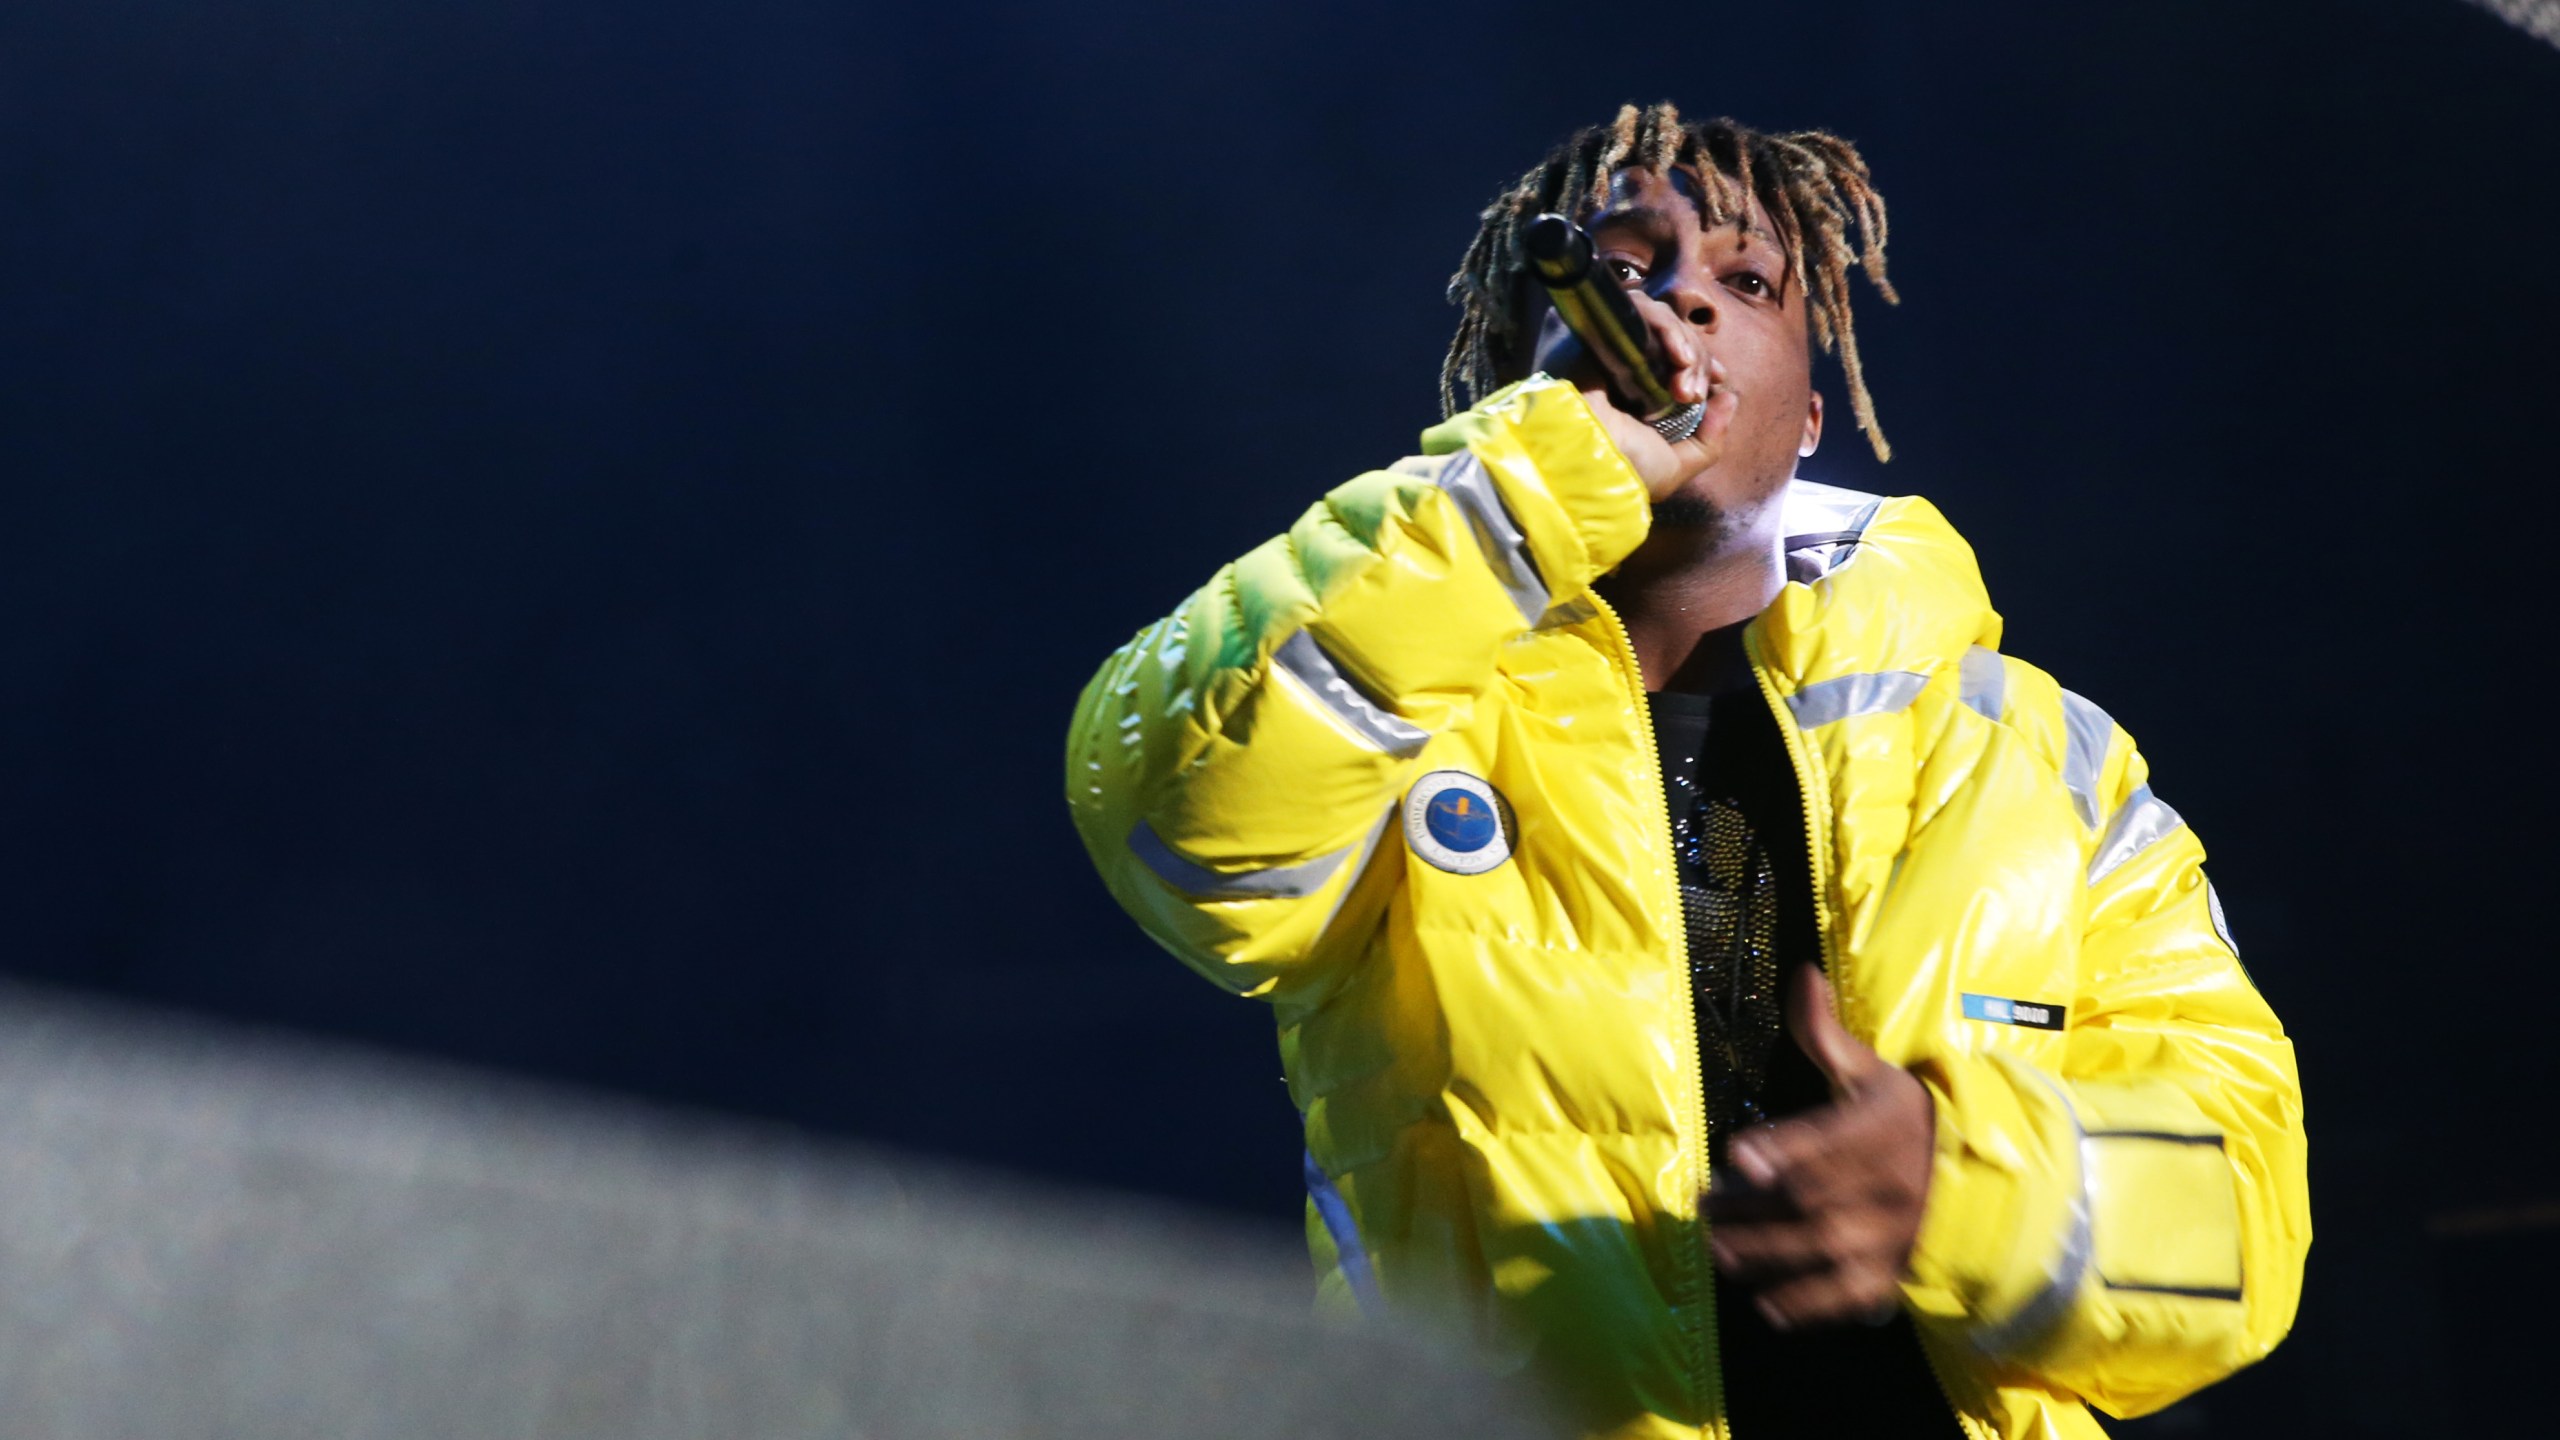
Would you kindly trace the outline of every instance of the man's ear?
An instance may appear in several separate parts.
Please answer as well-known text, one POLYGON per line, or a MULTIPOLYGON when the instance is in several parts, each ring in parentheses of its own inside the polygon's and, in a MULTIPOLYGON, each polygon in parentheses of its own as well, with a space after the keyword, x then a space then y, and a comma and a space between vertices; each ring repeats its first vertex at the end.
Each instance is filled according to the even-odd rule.
POLYGON ((1798 451, 1799 458, 1809 458, 1817 452, 1821 441, 1823 429, 1824 405, 1821 391, 1809 389, 1809 402, 1798 451))

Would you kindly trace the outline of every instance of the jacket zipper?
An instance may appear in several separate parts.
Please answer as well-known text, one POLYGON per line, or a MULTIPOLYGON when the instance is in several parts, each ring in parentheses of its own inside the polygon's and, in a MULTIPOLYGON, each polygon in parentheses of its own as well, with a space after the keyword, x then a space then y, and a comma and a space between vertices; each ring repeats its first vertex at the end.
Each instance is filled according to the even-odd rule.
MULTIPOLYGON (((1703 1209, 1712 1139, 1708 1131, 1702 1047, 1696 1025, 1695 1000, 1683 986, 1685 1003, 1675 1006, 1689 1061, 1698 1144, 1690 1159, 1689 1189, 1699 1213, 1691 1231, 1690 1259, 1698 1284, 1699 1331, 1703 1342, 1694 1359, 1704 1384, 1701 1400, 1710 1402, 1712 1421, 1700 1427, 1702 1436, 1731 1440, 1731 1430, 1724 1411, 1713 1271, 1707 1255, 1707 1222, 1703 1209)), ((1628 688, 1640 734, 1645 766, 1652 779, 1649 793, 1654 814, 1654 844, 1668 847, 1671 828, 1669 805, 1645 687, 1629 634, 1613 608, 1594 591, 1589 597, 1616 642, 1612 658, 1628 688)), ((1676 856, 1666 856, 1660 871, 1669 890, 1668 899, 1657 893, 1663 914, 1679 919, 1683 914, 1677 889, 1676 856)), ((1685 934, 1685 921, 1676 933, 1685 934)), ((1678 967, 1685 978, 1687 966, 1678 967)))
MULTIPOLYGON (((1750 667, 1782 739, 1797 779, 1813 882, 1814 910, 1823 969, 1829 986, 1835 1018, 1846 1026, 1846 972, 1838 958, 1838 945, 1829 898, 1824 793, 1818 790, 1808 742, 1796 725, 1777 686, 1773 670, 1756 655, 1750 655, 1750 667)), ((1973 1440, 1996 1440, 1996 1433, 1980 1427, 1955 1399, 1955 1392, 1935 1353, 1924 1343, 1920 1344, 1924 1362, 1961 1430, 1973 1440)), ((1752 631, 1746 629, 1746 654, 1752 631)), ((1915 1326, 1914 1341, 1920 1343, 1915 1326)))

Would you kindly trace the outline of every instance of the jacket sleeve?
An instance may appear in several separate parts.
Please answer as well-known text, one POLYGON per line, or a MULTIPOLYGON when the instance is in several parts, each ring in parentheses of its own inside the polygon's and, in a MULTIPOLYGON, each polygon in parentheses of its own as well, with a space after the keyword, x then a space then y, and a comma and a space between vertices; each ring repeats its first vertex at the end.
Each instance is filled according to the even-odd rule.
POLYGON ((2241 966, 2194 833, 2150 788, 2147 763, 2105 712, 2018 661, 2007 661, 2015 724, 2040 730, 2082 815, 2089 895, 2060 1073, 2048 1073, 2006 1054, 1978 1054, 1920 1067, 1940 1116, 1930 1204, 1905 1290, 1915 1307, 2006 1368, 2080 1396, 2120 1419, 2152 1412, 2266 1355, 2291 1327, 2310 1233, 2300 1088, 2290 1041, 2241 966))
POLYGON ((1216 983, 1255 996, 1320 975, 1375 918, 1383 885, 1359 883, 1375 856, 1390 864, 1402 847, 1381 843, 1395 802, 1431 737, 1466 724, 1477 696, 1494 681, 1498 652, 1557 603, 1574 598, 1641 541, 1650 519, 1644 489, 1572 386, 1536 377, 1425 433, 1424 455, 1338 486, 1282 534, 1221 569, 1174 611, 1113 653, 1082 694, 1068 739, 1067 792, 1074 823, 1111 892, 1153 938, 1216 983))

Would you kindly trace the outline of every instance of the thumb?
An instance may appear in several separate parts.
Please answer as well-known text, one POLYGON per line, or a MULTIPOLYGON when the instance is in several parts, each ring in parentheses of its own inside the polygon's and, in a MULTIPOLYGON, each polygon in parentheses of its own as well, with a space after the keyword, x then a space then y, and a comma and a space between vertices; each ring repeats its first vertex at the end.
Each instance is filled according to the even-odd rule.
POLYGON ((1845 1029, 1834 1013, 1830 988, 1821 970, 1809 962, 1798 966, 1789 978, 1786 999, 1787 1024, 1798 1048, 1829 1078, 1836 1095, 1855 1092, 1879 1061, 1874 1051, 1845 1029))

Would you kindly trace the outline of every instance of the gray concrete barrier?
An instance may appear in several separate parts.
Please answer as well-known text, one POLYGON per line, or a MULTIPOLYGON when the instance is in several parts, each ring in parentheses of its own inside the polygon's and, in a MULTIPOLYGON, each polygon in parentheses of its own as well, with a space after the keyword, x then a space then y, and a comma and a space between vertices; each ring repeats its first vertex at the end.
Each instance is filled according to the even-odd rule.
POLYGON ((0 988, 0 1435, 12 1440, 732 1439, 850 1437, 1215 1437, 1232 1440, 1461 1436, 1489 1440, 1552 1434, 1534 1403, 1418 1338, 1316 1323, 1302 1255, 1165 1206, 1069 1197, 770 1132, 0 988))

